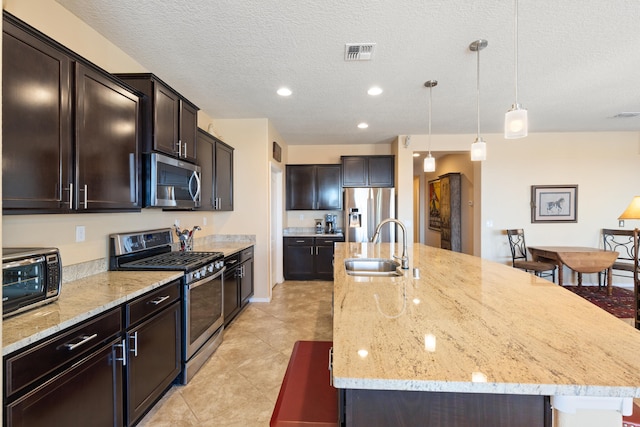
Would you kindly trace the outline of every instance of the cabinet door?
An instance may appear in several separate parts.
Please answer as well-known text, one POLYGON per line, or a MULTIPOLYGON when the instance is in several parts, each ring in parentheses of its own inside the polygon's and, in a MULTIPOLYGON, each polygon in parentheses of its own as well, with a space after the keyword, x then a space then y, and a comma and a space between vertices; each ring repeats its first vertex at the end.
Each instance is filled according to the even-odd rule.
POLYGON ((315 167, 312 165, 286 165, 286 210, 311 210, 315 209, 315 201, 317 201, 315 179, 315 167))
POLYGON ((368 158, 368 185, 372 187, 394 187, 394 156, 372 156, 368 158))
POLYGON ((323 241, 321 238, 316 238, 316 249, 315 270, 317 279, 328 280, 333 280, 333 273, 334 241, 330 240, 323 241))
POLYGON ((99 210, 104 209, 127 210, 136 210, 140 208, 139 174, 140 166, 139 141, 139 98, 103 74, 77 62, 76 67, 76 145, 77 177, 75 189, 75 204, 78 210, 99 210))
POLYGON ((135 423, 167 388, 179 374, 181 370, 181 315, 180 302, 178 301, 137 327, 127 332, 128 363, 127 367, 128 391, 128 425, 135 423))
POLYGON ((253 285, 254 281, 253 272, 253 259, 246 261, 241 265, 240 288, 240 297, 241 305, 246 305, 249 299, 253 294, 253 285))
POLYGON ((179 127, 180 131, 180 137, 179 139, 181 146, 179 151, 183 159, 190 161, 195 162, 197 157, 197 146, 196 142, 197 128, 197 108, 184 100, 180 100, 180 123, 179 127))
POLYGON ((215 165, 214 169, 215 173, 214 184, 214 198, 217 198, 216 206, 216 210, 225 211, 233 211, 233 176, 234 170, 233 166, 234 158, 234 149, 220 141, 216 140, 215 147, 215 165))
POLYGON ((72 181, 71 152, 72 136, 71 97, 71 59, 59 50, 24 31, 5 19, 3 28, 2 95, 2 156, 3 160, 2 181, 3 209, 6 214, 19 209, 45 212, 59 212, 69 209, 69 186, 72 181))
POLYGON ((317 200, 317 209, 322 210, 342 210, 342 196, 341 173, 341 165, 316 165, 316 172, 317 200))
POLYGON ((342 156, 342 185, 345 187, 364 187, 368 186, 368 174, 367 161, 366 157, 360 156, 342 156))
POLYGON ((201 207, 196 210, 213 210, 215 206, 214 199, 214 153, 215 139, 206 132, 198 128, 197 135, 197 159, 196 164, 201 167, 201 207))
POLYGON ((232 261, 224 260, 227 267, 224 278, 224 291, 223 295, 224 299, 223 307, 224 311, 224 325, 226 326, 231 322, 238 312, 240 307, 239 296, 239 282, 237 276, 237 257, 232 261))
POLYGON ((114 360, 122 356, 122 348, 114 348, 118 340, 102 348, 52 379, 6 407, 6 427, 95 426, 123 426, 123 412, 122 363, 114 360))
POLYGON ((154 150, 173 156, 177 155, 179 150, 178 142, 180 136, 179 131, 180 109, 180 99, 179 95, 169 88, 155 80, 154 84, 153 137, 153 146, 154 150))
POLYGON ((284 249, 284 271, 285 279, 298 280, 313 279, 314 274, 315 246, 314 248, 313 238, 302 239, 290 238, 285 238, 284 249))

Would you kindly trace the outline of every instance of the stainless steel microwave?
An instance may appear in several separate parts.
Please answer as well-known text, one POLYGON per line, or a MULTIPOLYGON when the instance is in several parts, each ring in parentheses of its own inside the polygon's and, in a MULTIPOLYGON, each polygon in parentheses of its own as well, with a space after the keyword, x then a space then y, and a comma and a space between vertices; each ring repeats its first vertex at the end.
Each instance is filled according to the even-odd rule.
POLYGON ((201 203, 201 168, 197 165, 157 153, 149 153, 147 157, 147 176, 146 205, 152 207, 158 207, 178 209, 190 209, 200 207, 201 203))
POLYGON ((3 286, 2 290, 3 310, 3 318, 54 301, 59 297, 62 280, 62 265, 58 248, 3 248, 3 286))

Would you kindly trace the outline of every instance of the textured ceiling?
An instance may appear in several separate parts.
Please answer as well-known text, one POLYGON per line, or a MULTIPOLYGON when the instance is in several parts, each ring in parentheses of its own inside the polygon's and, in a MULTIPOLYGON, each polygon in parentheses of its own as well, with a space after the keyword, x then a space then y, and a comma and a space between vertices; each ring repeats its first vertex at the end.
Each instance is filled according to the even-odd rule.
MULTIPOLYGON (((346 144, 390 142, 397 134, 427 134, 428 90, 423 85, 426 80, 436 79, 440 83, 433 89, 432 130, 434 134, 477 133, 476 53, 468 50, 469 43, 480 38, 488 40, 488 47, 480 52, 480 133, 502 133, 504 114, 514 101, 514 4, 513 0, 185 0, 57 0, 63 5, 214 118, 269 118, 288 144, 346 144), (344 62, 344 44, 353 42, 377 43, 372 61, 344 62), (365 93, 372 84, 383 87, 383 94, 374 98, 365 93), (288 99, 277 96, 275 90, 284 85, 294 90, 288 99), (355 126, 363 120, 371 125, 364 131, 355 126)), ((519 102, 529 110, 530 132, 595 131, 640 131, 640 118, 612 118, 620 112, 640 111, 640 0, 519 0, 519 102)))

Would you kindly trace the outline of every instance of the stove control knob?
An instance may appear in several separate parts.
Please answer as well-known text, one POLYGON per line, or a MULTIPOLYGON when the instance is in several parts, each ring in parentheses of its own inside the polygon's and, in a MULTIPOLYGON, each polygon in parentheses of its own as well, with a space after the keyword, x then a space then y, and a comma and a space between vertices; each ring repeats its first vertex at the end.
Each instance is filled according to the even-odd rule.
POLYGON ((204 267, 200 270, 201 277, 206 277, 207 273, 207 268, 206 266, 204 267))
POLYGON ((198 271, 196 271, 191 274, 194 276, 192 277, 196 279, 200 279, 200 272, 198 271))
POLYGON ((209 264, 207 268, 207 269, 209 273, 213 273, 215 265, 213 264, 209 264))

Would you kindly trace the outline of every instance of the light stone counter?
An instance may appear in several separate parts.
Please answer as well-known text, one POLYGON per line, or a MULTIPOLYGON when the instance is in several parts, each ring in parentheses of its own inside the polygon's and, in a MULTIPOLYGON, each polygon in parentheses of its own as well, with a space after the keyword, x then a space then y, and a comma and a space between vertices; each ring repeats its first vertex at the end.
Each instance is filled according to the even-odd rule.
POLYGON ((409 247, 410 268, 403 277, 391 278, 358 277, 346 275, 343 260, 352 257, 390 257, 391 244, 337 243, 335 253, 333 378, 336 388, 356 389, 408 390, 542 395, 640 397, 640 331, 557 285, 528 273, 480 258, 420 245, 409 247), (413 279, 413 267, 419 267, 420 279, 413 279))
POLYGON ((108 271, 63 284, 60 295, 57 301, 14 316, 3 320, 2 326, 3 356, 13 352, 41 339, 48 337, 62 330, 126 302, 174 280, 182 277, 183 273, 178 271, 144 271, 140 272, 108 271))

